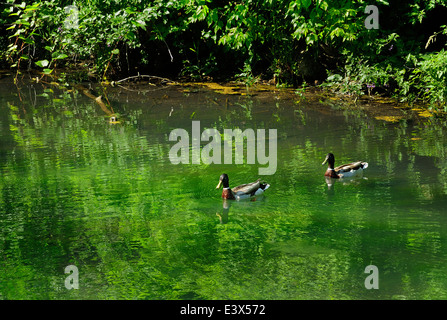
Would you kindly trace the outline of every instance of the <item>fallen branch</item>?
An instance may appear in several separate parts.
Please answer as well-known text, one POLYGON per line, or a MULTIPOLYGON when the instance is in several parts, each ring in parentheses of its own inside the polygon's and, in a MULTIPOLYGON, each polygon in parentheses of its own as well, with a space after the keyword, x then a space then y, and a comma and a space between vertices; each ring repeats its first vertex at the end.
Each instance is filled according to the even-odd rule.
POLYGON ((111 111, 110 111, 102 100, 102 96, 97 97, 91 93, 88 89, 81 85, 76 85, 74 86, 88 97, 94 100, 108 116, 112 116, 115 114, 111 111))

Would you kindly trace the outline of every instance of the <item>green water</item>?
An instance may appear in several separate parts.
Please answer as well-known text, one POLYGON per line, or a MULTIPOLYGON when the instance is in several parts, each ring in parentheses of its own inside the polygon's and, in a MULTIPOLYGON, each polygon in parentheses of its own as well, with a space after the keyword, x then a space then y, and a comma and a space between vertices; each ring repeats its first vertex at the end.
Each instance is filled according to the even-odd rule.
POLYGON ((4 79, 0 86, 0 299, 447 299, 447 195, 446 124, 442 119, 423 119, 388 123, 378 120, 359 110, 304 101, 294 94, 265 93, 227 96, 202 89, 171 87, 142 92, 114 89, 94 88, 93 93, 107 98, 115 112, 120 114, 120 123, 112 124, 97 103, 81 93, 62 91, 41 84, 14 86, 4 79), (202 129, 278 129, 276 174, 261 177, 271 185, 263 196, 251 201, 223 203, 216 186, 221 173, 228 173, 231 187, 257 179, 259 164, 171 164, 168 151, 175 144, 168 139, 172 129, 181 128, 191 132, 192 120, 200 120, 202 129), (323 176, 325 168, 321 163, 328 152, 335 153, 336 165, 355 160, 369 161, 369 167, 362 177, 328 186, 323 176), (67 290, 64 270, 67 265, 77 266, 79 273, 79 288, 67 290), (378 289, 365 289, 365 269, 369 264, 378 267, 378 289))

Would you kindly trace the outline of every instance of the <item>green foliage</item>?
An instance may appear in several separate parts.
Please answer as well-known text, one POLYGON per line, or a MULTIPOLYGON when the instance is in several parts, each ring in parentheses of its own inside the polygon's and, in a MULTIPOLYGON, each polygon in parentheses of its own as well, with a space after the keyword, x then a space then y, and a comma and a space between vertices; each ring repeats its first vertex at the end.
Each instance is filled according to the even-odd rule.
POLYGON ((20 63, 23 59, 36 61, 38 67, 52 67, 59 61, 70 57, 70 62, 83 61, 89 61, 93 72, 106 72, 111 63, 117 64, 121 49, 136 49, 142 47, 145 42, 156 41, 164 41, 169 34, 186 30, 190 23, 204 19, 204 13, 194 9, 195 1, 155 1, 148 3, 143 3, 139 1, 129 1, 121 4, 115 1, 77 1, 75 9, 71 9, 61 1, 51 0, 28 5, 24 3, 17 5, 12 4, 5 10, 11 23, 8 28, 11 40, 7 52, 12 67, 20 68, 20 63), (187 15, 184 19, 182 11, 187 15))
POLYGON ((424 54, 419 56, 419 59, 416 60, 415 67, 412 71, 409 80, 410 85, 416 89, 417 97, 429 102, 431 106, 438 108, 443 107, 445 112, 447 109, 447 51, 443 50, 435 54, 424 54))
POLYGON ((363 0, 346 1, 306 0, 254 0, 223 2, 215 0, 182 0, 178 1, 144 0, 115 1, 80 0, 71 8, 66 1, 54 0, 16 3, 12 0, 8 0, 0 17, 7 35, 0 40, 7 43, 0 56, 19 71, 24 68, 37 68, 48 74, 60 67, 88 68, 90 73, 101 79, 127 73, 133 75, 144 70, 154 73, 181 75, 195 80, 236 77, 249 84, 255 81, 274 79, 277 86, 299 85, 304 82, 326 81, 334 89, 346 93, 363 94, 384 93, 412 101, 423 99, 438 108, 445 106, 444 76, 434 71, 439 67, 443 71, 444 53, 447 31, 443 13, 447 13, 446 1, 436 0, 422 3, 418 0, 389 2, 380 0, 369 3, 363 0), (367 29, 364 24, 367 16, 364 11, 368 4, 374 4, 379 8, 380 26, 378 30, 367 29))

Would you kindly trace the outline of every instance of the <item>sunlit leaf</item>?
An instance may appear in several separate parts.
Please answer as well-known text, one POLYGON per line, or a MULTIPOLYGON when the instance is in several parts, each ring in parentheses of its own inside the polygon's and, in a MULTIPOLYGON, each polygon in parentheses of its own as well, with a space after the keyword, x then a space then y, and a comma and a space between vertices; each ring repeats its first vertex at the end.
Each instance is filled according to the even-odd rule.
POLYGON ((53 55, 53 59, 56 60, 64 59, 68 57, 68 56, 67 54, 59 53, 54 57, 53 55))
POLYGON ((49 61, 47 60, 39 60, 41 61, 37 61, 36 64, 37 65, 40 67, 44 68, 48 66, 49 65, 49 61))

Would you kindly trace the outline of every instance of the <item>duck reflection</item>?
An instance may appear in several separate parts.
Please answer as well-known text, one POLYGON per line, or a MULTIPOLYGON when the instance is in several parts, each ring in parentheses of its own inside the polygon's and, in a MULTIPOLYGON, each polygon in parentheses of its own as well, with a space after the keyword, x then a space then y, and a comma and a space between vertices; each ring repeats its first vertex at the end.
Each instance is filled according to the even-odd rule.
POLYGON ((327 191, 328 195, 333 195, 334 193, 334 184, 338 181, 336 180, 338 179, 326 176, 325 177, 325 181, 328 187, 327 191))
POLYGON ((236 206, 236 211, 238 208, 241 209, 249 207, 250 207, 251 209, 254 204, 254 202, 258 202, 263 200, 264 199, 264 195, 260 195, 262 196, 254 197, 252 198, 234 202, 233 200, 225 199, 222 200, 222 209, 217 211, 216 214, 217 218, 218 217, 221 224, 227 224, 229 221, 229 214, 230 208, 232 204, 236 206))
POLYGON ((221 213, 217 212, 216 213, 216 214, 219 218, 221 224, 225 224, 228 223, 228 218, 229 210, 231 205, 231 201, 228 200, 223 198, 222 209, 221 213))
POLYGON ((325 177, 325 181, 327 185, 328 189, 328 194, 334 194, 335 190, 335 187, 334 189, 336 183, 346 185, 359 184, 363 180, 369 180, 365 177, 362 176, 364 175, 360 173, 360 174, 355 177, 349 178, 339 179, 326 176, 325 177))

